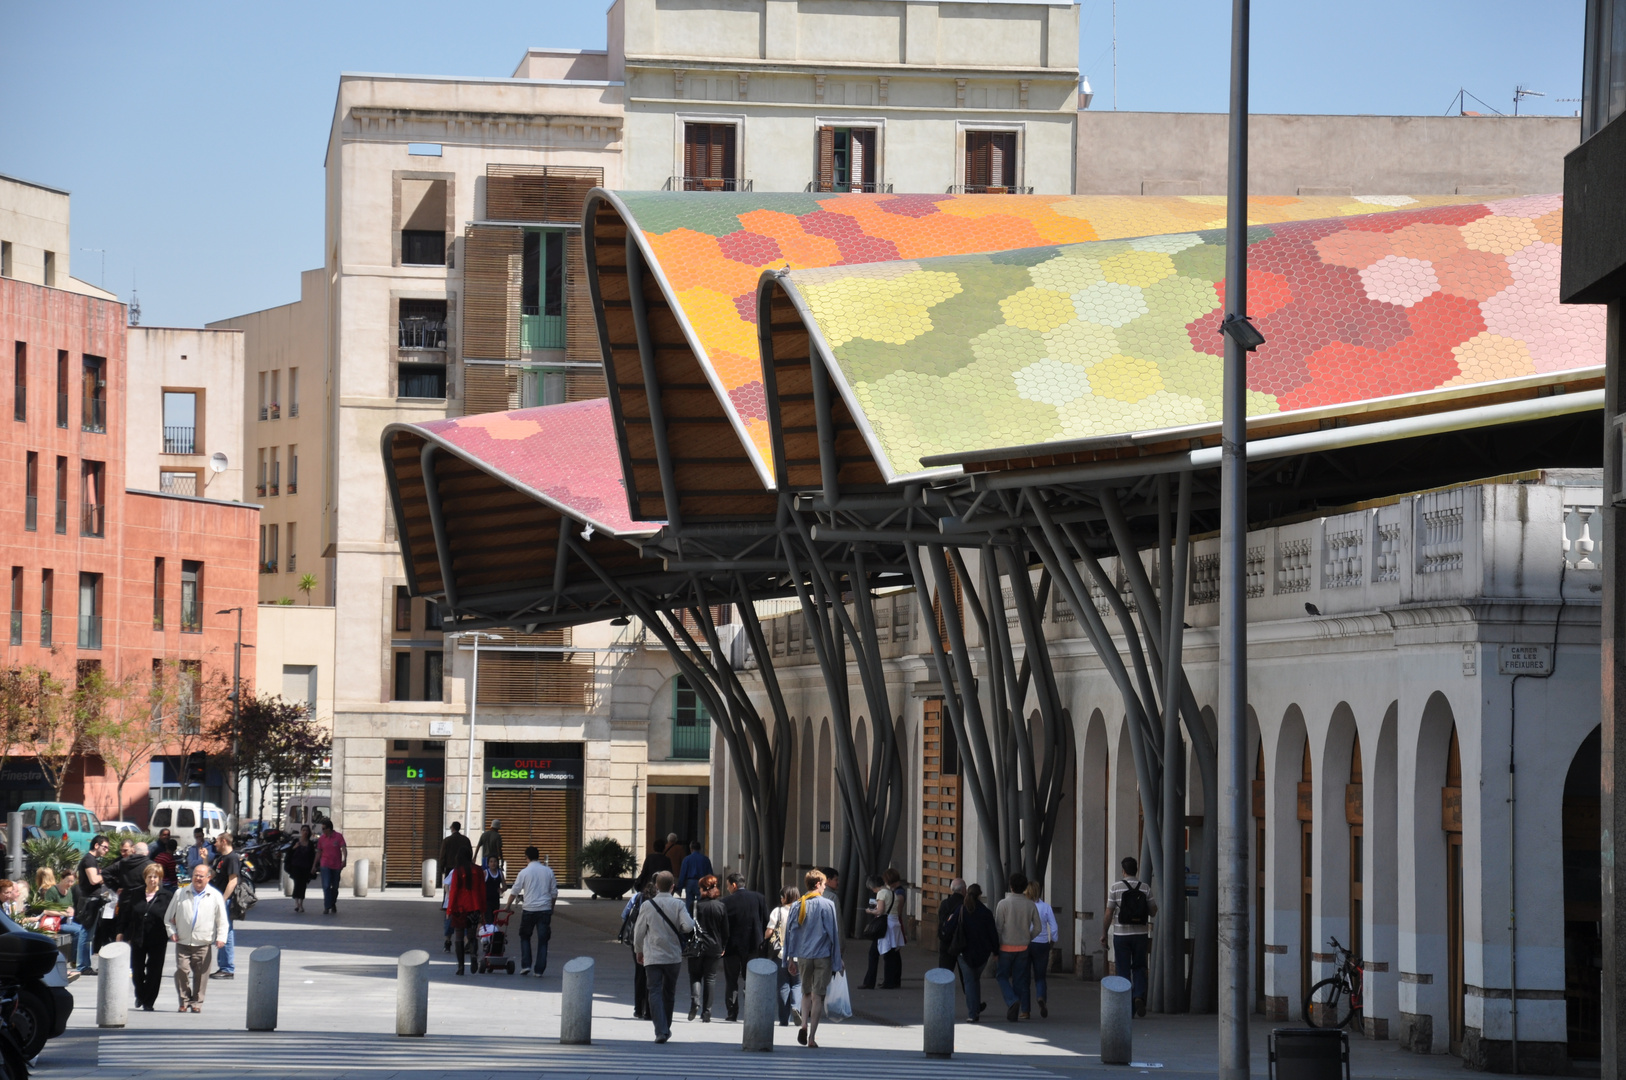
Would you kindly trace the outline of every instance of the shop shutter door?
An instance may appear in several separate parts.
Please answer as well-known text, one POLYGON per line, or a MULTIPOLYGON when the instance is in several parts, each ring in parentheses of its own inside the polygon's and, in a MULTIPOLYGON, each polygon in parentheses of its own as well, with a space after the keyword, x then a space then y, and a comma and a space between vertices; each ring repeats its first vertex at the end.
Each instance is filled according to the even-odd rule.
POLYGON ((441 835, 443 789, 438 786, 413 787, 391 786, 386 788, 385 831, 383 879, 387 884, 418 884, 421 880, 423 859, 437 857, 441 835))
POLYGON ((534 844, 551 867, 562 887, 579 887, 578 857, 581 839, 582 792, 578 789, 554 790, 488 789, 485 794, 485 818, 502 820, 505 860, 513 873, 524 863, 524 848, 534 844))

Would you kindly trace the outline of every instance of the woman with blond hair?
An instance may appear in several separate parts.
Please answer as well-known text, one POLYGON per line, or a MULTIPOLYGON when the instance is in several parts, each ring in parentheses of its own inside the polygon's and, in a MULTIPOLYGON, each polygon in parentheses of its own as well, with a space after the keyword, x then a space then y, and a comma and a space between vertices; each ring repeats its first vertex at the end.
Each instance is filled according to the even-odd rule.
POLYGON ((1025 895, 1036 904, 1040 929, 1029 944, 1029 965, 1034 993, 1041 1017, 1048 1017, 1046 973, 1048 969, 1052 945, 1059 940, 1059 928, 1052 908, 1042 897, 1043 891, 1042 882, 1033 879, 1026 887, 1025 895))
POLYGON ((168 941, 165 919, 175 890, 164 884, 164 866, 153 861, 142 870, 143 883, 140 887, 127 889, 120 894, 116 919, 116 940, 129 943, 134 996, 137 1007, 145 1011, 152 1011, 163 979, 163 970, 168 941))

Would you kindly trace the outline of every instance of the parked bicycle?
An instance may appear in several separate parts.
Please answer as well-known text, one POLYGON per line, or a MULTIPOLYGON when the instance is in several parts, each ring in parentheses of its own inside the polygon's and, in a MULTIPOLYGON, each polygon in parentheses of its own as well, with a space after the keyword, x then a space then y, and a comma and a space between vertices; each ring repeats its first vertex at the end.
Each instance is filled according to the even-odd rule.
POLYGON ((1337 965, 1335 974, 1314 984, 1304 1002, 1304 1016, 1307 1024, 1314 1028, 1337 1029, 1353 1026, 1356 1030, 1360 1027, 1363 1008, 1363 993, 1364 971, 1363 962, 1334 938, 1329 938, 1337 965))

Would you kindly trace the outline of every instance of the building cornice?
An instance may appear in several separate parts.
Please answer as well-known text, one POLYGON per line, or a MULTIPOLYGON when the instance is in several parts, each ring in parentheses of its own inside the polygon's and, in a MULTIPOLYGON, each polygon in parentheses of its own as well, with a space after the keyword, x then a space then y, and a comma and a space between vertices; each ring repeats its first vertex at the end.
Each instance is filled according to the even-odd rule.
POLYGON ((1078 68, 1020 66, 1002 67, 955 65, 914 65, 910 64, 878 65, 873 63, 837 61, 761 60, 742 58, 707 58, 677 55, 641 54, 626 56, 625 63, 629 71, 641 69, 734 72, 744 71, 753 74, 786 74, 811 75, 833 71, 849 74, 868 74, 896 79, 911 78, 958 78, 975 77, 1044 79, 1077 82, 1081 73, 1078 68))

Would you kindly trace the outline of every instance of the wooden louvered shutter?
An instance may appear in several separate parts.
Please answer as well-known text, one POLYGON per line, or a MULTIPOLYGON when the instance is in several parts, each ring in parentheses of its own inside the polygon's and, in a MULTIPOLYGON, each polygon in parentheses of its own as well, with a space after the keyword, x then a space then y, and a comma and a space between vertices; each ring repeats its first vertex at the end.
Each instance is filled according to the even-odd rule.
POLYGON ((997 134, 988 139, 987 185, 998 186, 1004 184, 1005 162, 1006 158, 1003 138, 997 134))
POLYGON ((523 852, 526 847, 534 845, 553 870, 561 887, 579 886, 579 853, 581 832, 582 794, 580 789, 548 790, 514 789, 491 789, 486 792, 484 800, 486 819, 501 819, 506 852, 523 852))
POLYGON ((441 833, 443 787, 439 784, 421 786, 390 785, 386 789, 383 881, 389 884, 418 884, 421 880, 423 860, 437 857, 441 833))
POLYGON ((818 131, 818 184, 816 190, 822 192, 834 191, 834 142, 835 128, 828 126, 821 126, 818 131))
POLYGON ((582 221, 587 196, 593 188, 603 184, 603 169, 595 167, 538 166, 491 164, 486 168, 486 216, 487 220, 541 223, 575 224, 582 221))
POLYGON ((877 191, 874 165, 876 133, 874 129, 854 129, 850 136, 850 165, 849 169, 852 191, 877 191))
POLYGON ((523 242, 523 230, 516 227, 470 225, 465 234, 464 286, 462 302, 462 354, 465 359, 515 360, 519 358, 519 327, 523 242))
POLYGON ((979 169, 978 162, 979 152, 985 152, 985 145, 983 133, 977 132, 967 132, 965 138, 964 184, 968 190, 985 181, 979 179, 979 169))

